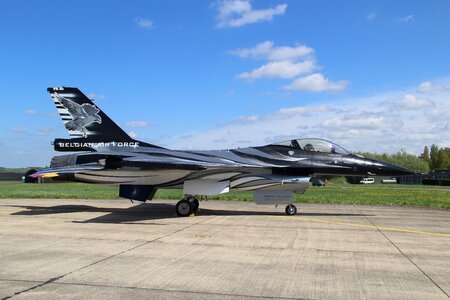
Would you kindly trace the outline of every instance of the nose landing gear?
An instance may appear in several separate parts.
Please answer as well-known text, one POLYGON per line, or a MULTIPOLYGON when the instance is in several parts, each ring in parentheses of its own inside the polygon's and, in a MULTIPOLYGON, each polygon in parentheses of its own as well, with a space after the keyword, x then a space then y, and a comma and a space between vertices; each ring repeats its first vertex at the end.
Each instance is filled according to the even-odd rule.
POLYGON ((187 217, 191 215, 193 213, 198 211, 199 209, 199 201, 195 196, 187 195, 185 197, 176 204, 175 210, 178 216, 183 217, 187 217))

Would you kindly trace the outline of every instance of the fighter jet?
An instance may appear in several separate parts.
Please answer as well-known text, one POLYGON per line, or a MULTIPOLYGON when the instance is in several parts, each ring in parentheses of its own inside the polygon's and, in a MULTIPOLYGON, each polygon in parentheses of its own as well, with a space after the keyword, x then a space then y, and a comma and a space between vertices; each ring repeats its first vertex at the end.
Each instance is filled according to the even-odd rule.
POLYGON ((230 191, 253 191, 253 201, 258 204, 275 205, 284 204, 286 215, 296 215, 297 209, 293 202, 293 193, 303 194, 308 187, 311 178, 318 175, 359 176, 395 176, 411 174, 409 170, 394 165, 364 157, 350 152, 330 141, 313 138, 299 138, 261 146, 234 149, 201 151, 173 150, 133 139, 76 87, 47 88, 69 134, 70 139, 56 138, 53 143, 55 151, 74 153, 52 157, 50 167, 31 175, 36 178, 50 178, 83 182, 119 185, 119 197, 145 202, 152 199, 158 189, 176 188, 183 189, 184 197, 176 204, 175 209, 178 216, 188 216, 199 209, 200 196, 226 193, 230 191))

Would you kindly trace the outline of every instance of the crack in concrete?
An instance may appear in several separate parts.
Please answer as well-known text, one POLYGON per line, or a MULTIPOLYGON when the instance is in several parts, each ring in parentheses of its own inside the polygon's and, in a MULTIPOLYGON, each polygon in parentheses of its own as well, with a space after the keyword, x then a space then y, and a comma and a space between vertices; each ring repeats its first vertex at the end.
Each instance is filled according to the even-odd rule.
MULTIPOLYGON (((58 282, 53 282, 48 282, 53 283, 57 285, 76 286, 100 287, 105 288, 115 288, 135 290, 152 291, 166 292, 173 293, 185 293, 197 295, 225 296, 241 298, 245 297, 245 298, 268 299, 284 299, 289 300, 293 299, 304 300, 310 300, 313 298, 281 297, 263 296, 257 295, 235 294, 226 293, 208 292, 194 291, 180 290, 176 290, 157 288, 151 288, 128 286, 120 286, 100 284, 82 283, 58 282)), ((36 283, 40 281, 20 280, 0 279, 0 281, 26 282, 32 282, 36 283)), ((42 282, 39 286, 49 283, 45 282, 42 282)), ((10 299, 8 298, 1 298, 4 299, 10 299)), ((27 290, 31 290, 31 288, 27 290)))
POLYGON ((48 280, 40 283, 31 287, 20 291, 13 294, 14 295, 7 296, 1 299, 4 300, 9 299, 20 294, 33 290, 40 287, 44 286, 53 282, 65 276, 66 275, 62 275, 60 276, 51 278, 48 280))
POLYGON ((405 253, 381 230, 379 229, 377 225, 370 220, 368 216, 364 216, 372 226, 377 227, 378 232, 382 235, 383 235, 386 240, 393 246, 395 247, 400 254, 404 257, 416 268, 433 284, 446 296, 450 299, 450 295, 436 282, 422 269, 405 253))
POLYGON ((145 242, 130 248, 104 258, 94 262, 72 271, 62 275, 48 279, 48 280, 40 283, 29 288, 16 292, 9 296, 3 298, 0 300, 6 300, 16 296, 27 292, 41 287, 54 282, 78 271, 82 270, 110 259, 125 253, 136 249, 164 238, 182 231, 190 228, 200 223, 205 220, 202 220, 195 223, 161 236, 159 237, 145 242))

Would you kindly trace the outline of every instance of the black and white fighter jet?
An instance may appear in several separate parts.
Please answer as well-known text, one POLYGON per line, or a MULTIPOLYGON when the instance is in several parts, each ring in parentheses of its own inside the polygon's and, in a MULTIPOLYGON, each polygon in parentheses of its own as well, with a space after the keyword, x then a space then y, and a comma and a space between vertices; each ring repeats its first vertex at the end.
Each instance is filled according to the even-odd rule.
POLYGON ((66 180, 119 185, 119 193, 121 197, 144 202, 153 198, 157 189, 170 188, 178 188, 183 189, 184 198, 176 204, 176 213, 180 216, 188 216, 199 209, 199 196, 226 193, 230 191, 254 191, 253 198, 257 204, 285 204, 287 215, 295 215, 297 210, 293 203, 293 193, 304 193, 312 176, 319 175, 347 175, 396 176, 410 174, 409 170, 393 165, 356 155, 329 141, 310 138, 295 139, 262 146, 222 150, 196 151, 172 150, 133 139, 127 134, 76 87, 47 88, 70 135, 70 139, 55 139, 53 144, 56 151, 75 152, 71 154, 53 157, 49 167, 32 175, 34 177, 53 177, 66 180))

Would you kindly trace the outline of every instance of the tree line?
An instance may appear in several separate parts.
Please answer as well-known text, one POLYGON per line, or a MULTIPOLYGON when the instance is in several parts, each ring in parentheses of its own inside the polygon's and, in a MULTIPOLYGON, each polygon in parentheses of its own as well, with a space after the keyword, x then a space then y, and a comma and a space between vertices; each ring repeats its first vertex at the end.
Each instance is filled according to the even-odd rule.
POLYGON ((441 169, 450 169, 450 148, 445 147, 440 149, 437 145, 433 144, 430 151, 426 145, 423 152, 419 157, 419 158, 428 163, 429 167, 430 170, 441 169))
POLYGON ((431 170, 440 169, 450 169, 450 148, 445 147, 441 148, 434 144, 433 144, 430 151, 427 145, 424 148, 423 153, 418 156, 408 153, 403 149, 394 154, 389 154, 385 153, 379 154, 375 153, 363 152, 357 153, 366 157, 397 165, 418 173, 427 173, 431 170))

